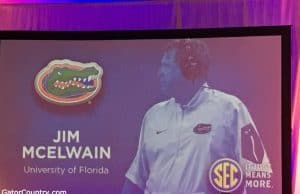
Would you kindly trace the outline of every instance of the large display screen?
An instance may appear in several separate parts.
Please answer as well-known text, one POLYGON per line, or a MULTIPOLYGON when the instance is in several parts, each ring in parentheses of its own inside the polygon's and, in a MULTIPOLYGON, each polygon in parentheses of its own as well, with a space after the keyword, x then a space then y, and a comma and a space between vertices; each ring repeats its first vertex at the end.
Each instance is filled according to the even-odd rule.
POLYGON ((0 189, 2 194, 44 194, 48 193, 81 194, 132 194, 136 193, 155 194, 213 194, 221 193, 250 194, 287 194, 289 190, 289 136, 290 132, 289 51, 289 27, 271 27, 267 28, 233 28, 227 29, 107 32, 0 32, 0 81, 1 85, 0 100, 0 189))

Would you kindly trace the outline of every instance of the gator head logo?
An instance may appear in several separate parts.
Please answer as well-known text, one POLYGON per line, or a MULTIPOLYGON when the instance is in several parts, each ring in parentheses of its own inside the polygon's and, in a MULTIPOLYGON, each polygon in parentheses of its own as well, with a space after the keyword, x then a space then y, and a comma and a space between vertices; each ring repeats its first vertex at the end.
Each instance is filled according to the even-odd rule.
POLYGON ((53 103, 61 105, 69 105, 80 104, 88 101, 95 97, 101 88, 102 84, 101 78, 103 74, 103 70, 98 64, 93 62, 89 63, 82 63, 69 60, 53 60, 35 76, 35 89, 40 96, 47 101, 53 103))

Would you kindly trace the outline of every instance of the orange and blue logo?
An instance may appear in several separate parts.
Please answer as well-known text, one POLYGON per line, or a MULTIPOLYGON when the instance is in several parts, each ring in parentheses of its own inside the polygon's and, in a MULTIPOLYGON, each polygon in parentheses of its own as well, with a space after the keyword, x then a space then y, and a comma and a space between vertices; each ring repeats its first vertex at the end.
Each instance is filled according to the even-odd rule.
POLYGON ((89 101, 97 95, 100 90, 102 86, 102 82, 103 70, 101 66, 94 62, 87 63, 83 63, 65 59, 63 60, 53 60, 36 75, 34 83, 36 92, 45 100, 51 103, 62 105, 70 105, 81 104, 89 101))
POLYGON ((223 158, 214 162, 210 169, 209 174, 209 178, 212 185, 217 191, 222 192, 229 193, 234 191, 239 188, 241 184, 243 179, 243 175, 242 170, 239 164, 235 161, 229 158, 223 158))

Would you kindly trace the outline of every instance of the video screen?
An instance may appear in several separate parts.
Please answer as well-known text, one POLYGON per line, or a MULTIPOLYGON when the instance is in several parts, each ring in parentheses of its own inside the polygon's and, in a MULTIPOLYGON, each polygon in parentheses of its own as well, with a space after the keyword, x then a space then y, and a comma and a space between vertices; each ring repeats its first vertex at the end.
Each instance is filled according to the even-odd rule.
POLYGON ((214 194, 221 193, 244 194, 282 194, 282 93, 282 53, 281 36, 277 35, 261 36, 182 38, 94 40, 0 40, 0 81, 1 85, 0 106, 0 187, 2 194, 45 194, 49 193, 72 194, 132 194, 136 193, 155 194, 214 194))

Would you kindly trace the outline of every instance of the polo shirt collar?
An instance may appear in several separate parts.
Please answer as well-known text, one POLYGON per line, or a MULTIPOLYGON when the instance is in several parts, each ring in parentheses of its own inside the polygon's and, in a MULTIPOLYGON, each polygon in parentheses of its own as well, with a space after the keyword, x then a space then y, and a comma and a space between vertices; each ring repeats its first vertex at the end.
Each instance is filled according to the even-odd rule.
POLYGON ((182 105, 176 102, 176 100, 173 96, 173 98, 171 98, 171 102, 173 102, 179 104, 183 110, 190 110, 198 107, 203 101, 207 93, 206 91, 210 88, 207 82, 203 83, 195 94, 192 98, 186 105, 182 105))

